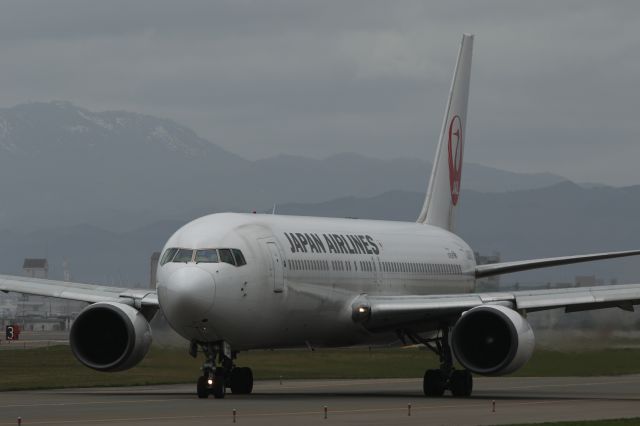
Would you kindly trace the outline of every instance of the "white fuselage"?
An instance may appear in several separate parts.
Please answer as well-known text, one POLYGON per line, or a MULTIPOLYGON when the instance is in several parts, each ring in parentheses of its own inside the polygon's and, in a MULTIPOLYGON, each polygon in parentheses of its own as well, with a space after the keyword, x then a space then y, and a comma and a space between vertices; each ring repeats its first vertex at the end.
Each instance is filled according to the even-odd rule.
POLYGON ((189 261, 171 262, 159 265, 157 289, 161 308, 172 327, 185 338, 202 342, 225 340, 236 350, 300 346, 342 346, 378 341, 385 337, 371 334, 351 319, 353 301, 361 295, 416 295, 470 292, 474 290, 475 257, 469 246, 455 234, 434 226, 405 222, 270 215, 225 213, 206 216, 190 222, 177 231, 167 242, 164 249, 177 248, 200 250, 229 248, 242 251, 246 265, 237 266, 219 261, 215 263, 196 262, 196 257, 189 261))

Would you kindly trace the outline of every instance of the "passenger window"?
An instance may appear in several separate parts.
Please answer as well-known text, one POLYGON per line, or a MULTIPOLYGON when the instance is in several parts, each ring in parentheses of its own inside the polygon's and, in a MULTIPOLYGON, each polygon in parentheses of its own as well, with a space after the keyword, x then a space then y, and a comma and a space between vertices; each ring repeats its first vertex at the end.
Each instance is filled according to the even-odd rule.
POLYGON ((237 266, 241 266, 246 265, 246 261, 242 253, 239 249, 232 249, 232 250, 236 263, 237 266))
POLYGON ((235 261, 233 257, 232 253, 230 249, 220 249, 218 251, 219 253, 219 257, 221 262, 227 263, 233 265, 235 265, 235 261))
POLYGON ((161 260, 160 264, 161 266, 171 261, 175 255, 178 250, 177 248, 168 248, 165 252, 161 260))
POLYGON ((186 263, 191 261, 193 256, 193 250, 189 249, 178 249, 172 261, 172 262, 177 263, 186 263))
POLYGON ((205 249, 203 250, 196 250, 195 263, 218 263, 218 255, 216 249, 205 249))

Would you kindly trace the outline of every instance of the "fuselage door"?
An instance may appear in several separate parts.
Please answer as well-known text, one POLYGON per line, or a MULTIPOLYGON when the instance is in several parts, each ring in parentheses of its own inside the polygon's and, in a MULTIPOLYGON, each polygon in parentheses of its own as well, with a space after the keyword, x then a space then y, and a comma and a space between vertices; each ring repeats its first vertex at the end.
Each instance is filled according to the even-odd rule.
POLYGON ((270 255, 271 265, 269 269, 270 275, 270 279, 273 284, 273 292, 282 292, 284 287, 284 278, 283 263, 282 257, 280 251, 275 242, 267 241, 266 244, 268 251, 270 255))
POLYGON ((381 263, 378 256, 375 257, 371 257, 371 262, 375 279, 375 285, 380 286, 382 282, 382 268, 381 263))

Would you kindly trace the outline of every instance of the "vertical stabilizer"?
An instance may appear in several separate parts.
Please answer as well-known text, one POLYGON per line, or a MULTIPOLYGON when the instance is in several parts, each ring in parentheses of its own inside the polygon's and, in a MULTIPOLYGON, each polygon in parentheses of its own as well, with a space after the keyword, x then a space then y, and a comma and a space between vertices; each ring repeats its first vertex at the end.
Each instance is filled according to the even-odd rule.
POLYGON ((465 127, 466 122, 473 40, 473 35, 464 34, 462 40, 447 104, 439 141, 427 192, 423 207, 417 222, 441 227, 453 231, 455 210, 459 199, 463 159, 464 143, 466 138, 465 127))

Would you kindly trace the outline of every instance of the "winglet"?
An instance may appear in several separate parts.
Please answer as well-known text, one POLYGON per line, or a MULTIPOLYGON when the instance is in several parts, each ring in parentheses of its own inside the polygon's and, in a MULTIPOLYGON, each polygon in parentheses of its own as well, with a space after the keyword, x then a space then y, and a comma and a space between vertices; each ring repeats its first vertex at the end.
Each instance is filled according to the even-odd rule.
POLYGON ((466 136, 465 132, 473 42, 474 36, 470 34, 464 34, 462 40, 447 104, 439 141, 428 188, 422 210, 417 220, 418 223, 435 225, 451 231, 454 227, 454 213, 459 200, 463 157, 464 143, 466 136))

